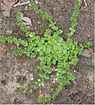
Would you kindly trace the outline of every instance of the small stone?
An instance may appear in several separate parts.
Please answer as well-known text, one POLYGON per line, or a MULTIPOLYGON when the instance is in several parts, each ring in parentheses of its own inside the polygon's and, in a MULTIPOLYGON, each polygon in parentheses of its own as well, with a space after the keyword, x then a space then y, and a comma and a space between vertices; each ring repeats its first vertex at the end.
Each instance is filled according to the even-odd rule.
POLYGON ((56 83, 54 79, 53 82, 54 83, 56 83))
POLYGON ((76 71, 77 70, 73 70, 75 74, 76 71))
POLYGON ((30 74, 30 80, 31 80, 35 79, 33 78, 33 74, 30 74))
POLYGON ((38 25, 42 24, 41 23, 41 21, 38 21, 38 25))
POLYGON ((36 0, 35 1, 35 3, 37 4, 40 3, 36 0))

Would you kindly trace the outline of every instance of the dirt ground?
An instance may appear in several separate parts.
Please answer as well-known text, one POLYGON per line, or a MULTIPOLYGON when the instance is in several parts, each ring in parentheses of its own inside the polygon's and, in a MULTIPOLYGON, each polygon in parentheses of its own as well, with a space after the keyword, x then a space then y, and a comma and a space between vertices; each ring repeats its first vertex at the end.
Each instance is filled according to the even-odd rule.
MULTIPOLYGON (((36 59, 31 59, 27 57, 21 56, 23 57, 16 57, 13 52, 14 45, 3 43, 0 42, 0 104, 28 104, 33 104, 36 102, 32 99, 35 99, 39 93, 39 89, 36 87, 32 87, 34 86, 35 76, 37 64, 38 64, 36 59), (22 90, 21 92, 18 88, 20 87, 24 88, 22 90), (29 92, 26 91, 30 90, 29 91, 29 92)), ((73 67, 71 71, 72 71, 75 76, 76 79, 66 86, 65 87, 58 97, 50 102, 47 103, 49 104, 53 104, 51 103, 58 104, 94 104, 94 67, 93 58, 93 54, 89 57, 81 56, 79 57, 80 59, 77 65, 73 67)), ((27 8, 26 4, 25 6, 20 6, 14 7, 12 8, 10 17, 5 17, 3 14, 1 7, 0 8, 0 34, 11 35, 16 36, 20 35, 23 36, 23 32, 22 34, 16 24, 15 15, 16 11, 21 11, 23 12, 25 16, 29 17, 32 21, 32 25, 30 28, 31 31, 35 31, 38 34, 42 34, 47 26, 48 23, 42 20, 40 16, 38 15, 32 10, 27 9, 27 8)), ((54 20, 58 22, 58 26, 64 31, 64 33, 61 37, 65 37, 68 31, 70 24, 70 19, 72 12, 71 12, 76 0, 34 0, 37 4, 38 5, 44 9, 48 14, 52 16, 54 20)), ((77 30, 74 38, 79 42, 83 42, 89 39, 90 40, 94 43, 94 30, 94 15, 94 0, 86 0, 87 4, 87 7, 84 2, 82 4, 78 20, 77 30)), ((49 95, 49 91, 50 87, 45 87, 43 87, 43 93, 41 94, 49 95)), ((0 5, 3 1, 4 0, 0 0, 0 5)))

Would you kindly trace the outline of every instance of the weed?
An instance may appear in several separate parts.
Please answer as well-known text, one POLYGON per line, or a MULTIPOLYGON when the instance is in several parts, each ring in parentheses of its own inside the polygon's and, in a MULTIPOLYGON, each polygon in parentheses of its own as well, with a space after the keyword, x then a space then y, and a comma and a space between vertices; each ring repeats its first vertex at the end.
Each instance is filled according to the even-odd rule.
POLYGON ((78 60, 78 55, 82 52, 84 48, 86 48, 90 47, 90 43, 84 44, 84 45, 79 43, 72 39, 74 38, 70 37, 74 35, 74 34, 77 22, 77 18, 79 13, 79 11, 81 4, 81 0, 77 0, 77 2, 73 11, 73 14, 71 19, 71 23, 70 32, 68 33, 68 37, 66 41, 65 42, 61 36, 61 35, 63 32, 58 26, 57 28, 57 23, 46 13, 36 5, 34 3, 30 2, 29 6, 33 8, 39 15, 41 15, 43 19, 48 21, 50 23, 43 36, 41 36, 41 37, 35 34, 35 32, 30 32, 24 24, 21 18, 24 15, 20 12, 17 12, 16 17, 18 26, 20 27, 21 31, 23 31, 25 34, 26 39, 24 40, 18 38, 2 36, 1 34, 0 39, 0 41, 5 42, 9 42, 7 43, 13 44, 13 43, 17 45, 17 47, 18 48, 14 49, 15 54, 21 56, 21 55, 25 55, 31 58, 33 58, 38 57, 38 58, 40 61, 40 63, 38 67, 37 67, 39 71, 38 77, 38 81, 36 83, 37 87, 38 86, 44 85, 45 81, 49 80, 50 77, 53 71, 52 69, 52 65, 56 65, 55 73, 56 71, 55 77, 59 84, 57 89, 56 87, 56 92, 54 92, 52 96, 38 98, 37 101, 37 102, 41 103, 49 101, 52 99, 56 98, 57 95, 62 91, 63 87, 69 83, 70 81, 74 79, 74 78, 73 74, 70 73, 70 69, 69 71, 71 65, 76 65, 79 59, 78 60), (18 46, 20 45, 21 47, 18 46))
POLYGON ((76 29, 77 21, 79 13, 80 8, 81 6, 82 0, 77 0, 76 3, 75 7, 73 9, 71 20, 71 27, 68 29, 70 30, 68 34, 69 37, 72 37, 74 34, 76 29))

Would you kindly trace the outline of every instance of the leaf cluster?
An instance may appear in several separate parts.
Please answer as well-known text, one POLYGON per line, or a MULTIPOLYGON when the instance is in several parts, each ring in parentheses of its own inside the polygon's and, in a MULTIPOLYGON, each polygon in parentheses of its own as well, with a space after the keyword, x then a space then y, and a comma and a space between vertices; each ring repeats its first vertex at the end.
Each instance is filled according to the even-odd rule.
MULTIPOLYGON (((39 72, 40 72, 38 76, 39 76, 39 78, 37 82, 40 85, 44 83, 44 81, 49 79, 51 74, 52 74, 53 70, 52 69, 52 65, 55 65, 56 67, 56 78, 59 82, 63 80, 65 79, 63 78, 67 78, 67 80, 72 80, 73 78, 69 70, 71 64, 76 65, 78 61, 78 55, 83 49, 77 42, 69 38, 65 41, 59 36, 64 32, 56 26, 56 22, 51 21, 53 22, 49 24, 49 29, 46 29, 46 30, 43 36, 41 37, 35 34, 31 36, 32 35, 28 34, 29 37, 26 38, 26 40, 28 44, 28 46, 24 46, 22 45, 23 54, 31 58, 33 58, 38 57, 38 58, 40 61, 40 63, 38 67, 39 72), (52 29, 52 24, 54 25, 52 29), (57 28, 57 30, 55 29, 57 28), (54 30, 56 31, 53 31, 54 30)), ((16 49, 16 54, 21 55, 18 53, 22 50, 19 48, 16 49)), ((22 27, 24 24, 21 26, 20 23, 24 23, 21 21, 22 20, 18 21, 20 28, 22 29, 22 27)), ((20 18, 18 14, 21 14, 19 13, 21 12, 17 13, 17 19, 20 18)), ((26 35, 27 33, 29 31, 26 31, 26 35)))
POLYGON ((20 56, 25 55, 31 58, 35 58, 36 57, 38 58, 40 62, 38 67, 37 67, 39 71, 38 78, 37 82, 35 83, 39 86, 44 84, 45 82, 45 81, 49 80, 50 77, 53 72, 53 70, 52 66, 55 66, 55 77, 59 84, 58 87, 54 93, 53 96, 38 98, 37 101, 40 102, 45 102, 49 100, 53 99, 58 95, 61 90, 62 92, 63 86, 65 86, 70 81, 74 79, 74 77, 70 71, 70 66, 72 65, 76 65, 79 59, 78 60, 78 55, 82 52, 84 48, 90 47, 90 43, 86 44, 85 46, 77 42, 70 37, 71 36, 73 35, 75 31, 75 27, 77 23, 77 18, 79 13, 80 3, 81 5, 81 0, 77 0, 77 3, 74 9, 74 11, 71 20, 71 24, 70 33, 67 35, 69 36, 65 42, 61 36, 61 35, 63 32, 58 26, 57 28, 57 23, 46 13, 45 13, 43 9, 41 9, 36 5, 34 3, 30 2, 29 6, 33 8, 38 14, 42 16, 43 19, 48 21, 50 23, 48 28, 44 33, 44 35, 40 37, 41 36, 36 35, 35 32, 30 32, 26 26, 24 24, 21 18, 23 15, 23 13, 19 12, 18 11, 16 15, 17 23, 18 25, 22 32, 23 31, 25 33, 25 37, 26 37, 24 40, 19 38, 12 37, 8 37, 1 35, 0 36, 0 41, 3 42, 7 42, 11 44, 16 44, 18 48, 14 49, 15 54, 20 56))

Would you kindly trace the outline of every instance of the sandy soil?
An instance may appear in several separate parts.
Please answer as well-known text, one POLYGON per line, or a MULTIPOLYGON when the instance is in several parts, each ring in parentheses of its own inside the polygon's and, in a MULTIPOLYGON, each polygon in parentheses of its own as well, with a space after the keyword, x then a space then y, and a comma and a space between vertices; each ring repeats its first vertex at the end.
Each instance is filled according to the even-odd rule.
MULTIPOLYGON (((16 104, 27 103, 27 104, 31 103, 35 103, 33 99, 37 98, 37 94, 34 94, 39 92, 39 89, 36 87, 34 87, 35 76, 36 72, 36 68, 38 63, 36 59, 32 59, 22 56, 24 57, 16 57, 12 51, 14 47, 14 45, 10 45, 5 43, 0 43, 0 104, 4 104, 5 103, 9 104, 13 103, 16 104), (27 85, 28 86, 30 93, 23 89, 21 89, 25 92, 17 90, 17 88, 22 86, 27 88, 27 85)), ((80 60, 76 66, 72 67, 72 71, 75 76, 76 79, 63 89, 62 93, 54 100, 53 101, 47 103, 66 104, 93 104, 94 102, 94 84, 93 80, 94 74, 93 75, 94 71, 93 59, 92 61, 93 56, 88 58, 83 56, 80 56, 80 60)), ((11 12, 11 16, 7 18, 3 14, 1 8, 0 9, 0 34, 3 34, 16 36, 21 35, 23 38, 23 33, 21 33, 17 25, 16 24, 15 15, 16 11, 21 11, 32 20, 32 25, 30 28, 31 31, 35 31, 37 33, 42 34, 47 26, 48 24, 47 22, 43 21, 39 15, 38 15, 32 10, 27 9, 26 6, 19 6, 15 8, 12 8, 11 12)), ((49 14, 53 17, 53 19, 57 21, 60 28, 64 30, 64 35, 63 33, 62 37, 65 37, 70 25, 70 17, 72 13, 71 11, 74 5, 76 0, 37 0, 33 0, 49 14)), ((89 39, 93 42, 93 36, 94 32, 93 31, 94 27, 93 18, 94 10, 93 1, 95 0, 86 0, 87 2, 87 8, 83 2, 82 5, 79 16, 78 21, 77 29, 76 33, 75 38, 77 41, 81 42, 85 41, 89 39)), ((49 88, 51 87, 45 88, 44 86, 43 90, 44 94, 49 94, 49 88)), ((2 0, 0 0, 0 3, 2 3, 2 0)))

